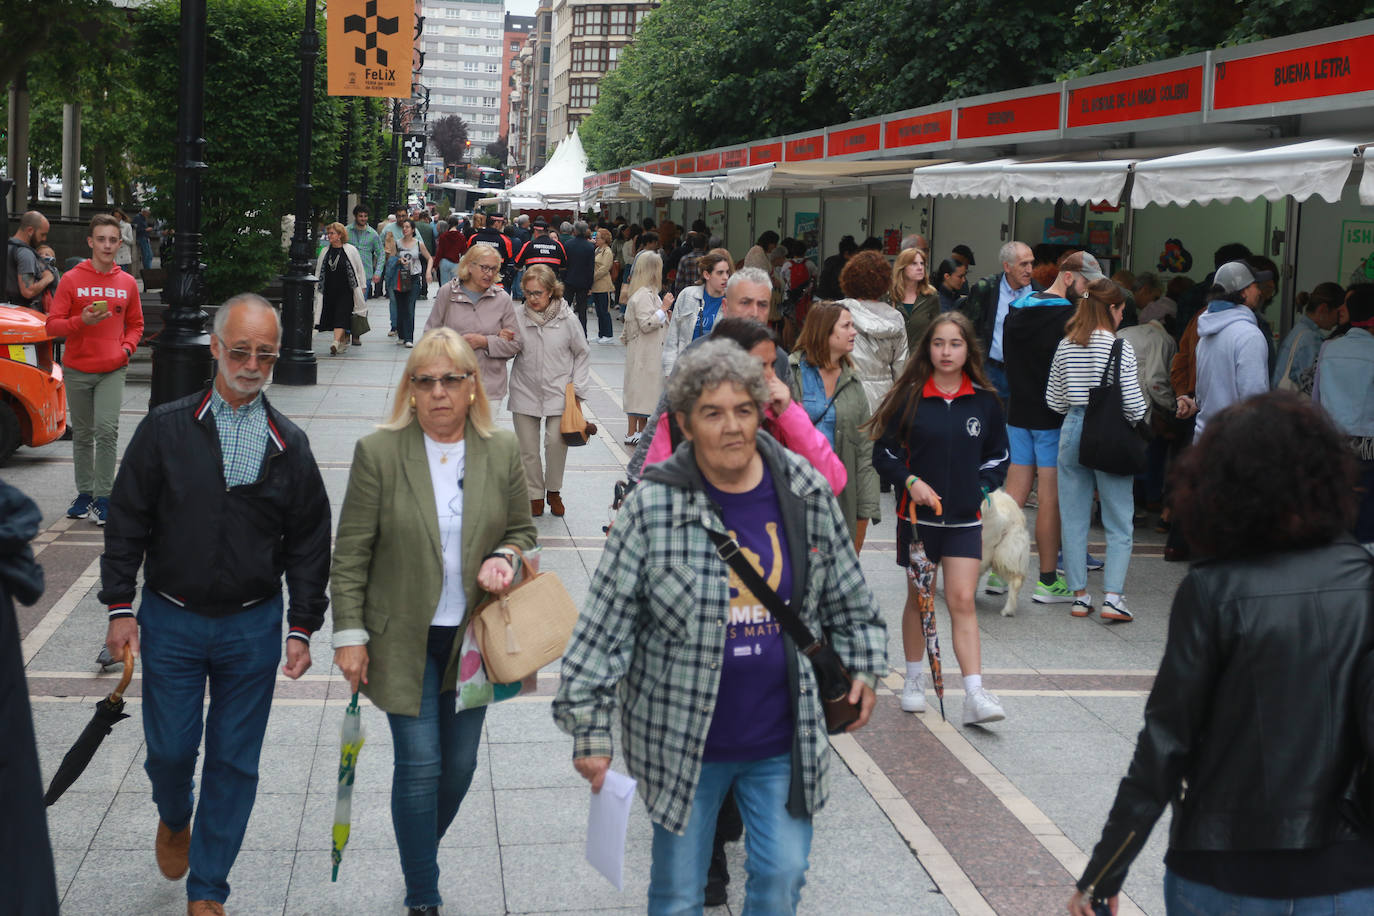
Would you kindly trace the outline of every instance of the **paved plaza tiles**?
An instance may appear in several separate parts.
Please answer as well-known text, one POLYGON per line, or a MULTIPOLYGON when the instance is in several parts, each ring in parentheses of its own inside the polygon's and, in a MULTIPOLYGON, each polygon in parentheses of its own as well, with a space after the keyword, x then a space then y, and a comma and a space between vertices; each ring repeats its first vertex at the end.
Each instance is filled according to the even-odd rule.
MULTIPOLYGON (((1161 560, 1161 536, 1140 528, 1127 588, 1136 623, 1113 626, 1031 602, 1029 578, 1014 619, 999 616, 1002 598, 978 597, 986 683, 1003 701, 1009 718, 986 729, 957 726, 963 699, 943 601, 936 601, 946 666, 948 724, 933 701, 921 717, 901 713, 900 617, 905 587, 889 516, 872 532, 861 559, 888 626, 892 674, 882 686, 875 718, 864 731, 834 740, 831 801, 819 815, 801 911, 808 914, 1048 914, 1061 912, 1130 759, 1148 688, 1163 651, 1169 602, 1184 570, 1161 560)), ((299 682, 279 678, 262 759, 259 795, 231 880, 230 914, 304 916, 401 913, 403 886, 389 815, 390 735, 382 714, 364 707, 368 738, 358 770, 352 835, 337 883, 330 882, 330 834, 340 721, 348 690, 331 661, 329 621, 314 640, 314 666, 299 682)), ((651 825, 638 801, 629 826, 625 890, 619 893, 582 859, 588 791, 570 764, 571 741, 551 723, 550 701, 557 684, 557 663, 541 673, 537 693, 498 705, 488 713, 476 780, 440 852, 441 886, 449 915, 643 912, 651 825)), ((35 607, 18 609, 25 661, 45 779, 89 719, 91 704, 114 684, 92 664, 105 632, 105 614, 96 600, 101 533, 92 523, 62 516, 72 493, 71 445, 58 443, 38 450, 22 449, 0 475, 38 501, 45 522, 36 547, 47 574, 47 592, 35 607)), ((48 814, 64 914, 184 914, 184 886, 161 878, 151 852, 157 817, 144 771, 138 676, 129 690, 131 719, 115 728, 89 769, 48 814)), ((354 443, 387 413, 408 351, 375 332, 344 356, 329 357, 327 336, 316 335, 320 383, 310 388, 272 387, 269 398, 308 433, 338 518, 354 443)), ((571 450, 564 491, 567 516, 537 518, 545 569, 557 572, 576 599, 584 596, 600 554, 611 489, 627 458, 620 401, 624 348, 593 344, 590 411, 601 432, 588 447, 571 450)), ((1120 912, 1163 914, 1161 887, 1167 813, 1131 872, 1120 912)), ((145 357, 132 368, 121 419, 121 451, 146 410, 150 368, 145 357)), ((729 906, 708 912, 737 914, 742 903, 744 850, 732 844, 729 906)), ((386 328, 386 302, 372 301, 372 326, 386 328)), ((430 304, 419 302, 421 325, 430 304)))

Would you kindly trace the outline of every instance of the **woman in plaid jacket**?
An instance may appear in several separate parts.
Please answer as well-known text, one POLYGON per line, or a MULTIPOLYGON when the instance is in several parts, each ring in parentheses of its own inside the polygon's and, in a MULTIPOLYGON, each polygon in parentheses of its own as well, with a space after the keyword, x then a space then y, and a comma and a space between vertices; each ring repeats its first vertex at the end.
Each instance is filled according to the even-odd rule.
POLYGON ((816 470, 757 429, 768 395, 758 362, 729 341, 705 343, 682 354, 668 397, 686 439, 670 459, 647 470, 616 519, 562 667, 562 680, 553 711, 559 726, 574 737, 574 766, 598 791, 612 755, 611 716, 619 699, 626 769, 639 781, 654 827, 648 913, 700 912, 716 818, 723 796, 733 789, 745 821, 748 877, 746 911, 794 912, 804 883, 813 817, 826 800, 829 745, 812 666, 715 552, 706 528, 732 535, 767 581, 815 633, 825 635, 856 679, 850 699, 861 706, 860 728, 871 713, 875 680, 887 671, 885 630, 831 489, 816 470))

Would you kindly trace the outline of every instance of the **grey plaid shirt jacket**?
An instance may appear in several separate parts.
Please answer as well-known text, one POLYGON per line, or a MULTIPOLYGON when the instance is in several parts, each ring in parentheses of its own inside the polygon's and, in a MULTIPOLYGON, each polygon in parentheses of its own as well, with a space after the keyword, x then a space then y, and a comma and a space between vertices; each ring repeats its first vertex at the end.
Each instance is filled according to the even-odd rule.
MULTIPOLYGON (((574 757, 612 756, 611 717, 619 701, 625 766, 640 785, 651 819, 674 833, 684 833, 700 773, 703 748, 716 703, 728 621, 728 566, 717 555, 703 526, 725 532, 717 507, 704 492, 690 443, 683 443, 669 460, 648 469, 617 517, 562 664, 562 679, 552 710, 558 726, 574 737, 574 757)), ((798 614, 814 633, 823 632, 854 676, 872 686, 887 672, 886 632, 833 494, 820 473, 761 431, 757 445, 773 476, 789 547, 794 596, 804 596, 798 614)), ((811 664, 789 639, 788 669, 795 725, 788 811, 795 816, 812 816, 823 806, 828 790, 829 741, 811 664)))

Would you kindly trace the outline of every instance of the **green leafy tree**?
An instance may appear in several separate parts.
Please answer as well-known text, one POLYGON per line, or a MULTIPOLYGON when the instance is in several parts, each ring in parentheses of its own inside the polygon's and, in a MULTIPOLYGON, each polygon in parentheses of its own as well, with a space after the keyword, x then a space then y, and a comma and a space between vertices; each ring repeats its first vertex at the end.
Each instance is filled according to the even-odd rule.
MULTIPOLYGON (((284 269, 281 218, 294 210, 300 81, 298 50, 304 19, 304 5, 286 0, 211 0, 208 7, 205 104, 206 170, 203 177, 202 221, 207 297, 214 303, 243 290, 259 290, 284 269)), ((140 88, 131 123, 143 126, 128 139, 145 181, 156 188, 155 211, 171 215, 175 183, 179 8, 177 0, 155 0, 139 9, 134 20, 135 77, 140 88)), ((323 54, 317 67, 311 172, 316 214, 330 216, 337 201, 337 165, 343 100, 326 96, 323 54)))
POLYGON ((1061 72, 1065 57, 1093 44, 1103 29, 1097 22, 1074 26, 1074 4, 1068 0, 1023 0, 1015 5, 988 0, 956 0, 944 3, 933 0, 840 0, 808 46, 806 63, 808 103, 824 99, 837 99, 845 110, 839 121, 927 105, 945 100, 1055 81, 1061 72))
POLYGON ((52 49, 63 51, 69 65, 77 63, 91 41, 99 41, 103 30, 116 25, 123 12, 106 0, 46 0, 42 4, 27 0, 0 0, 0 47, 5 51, 0 56, 0 87, 8 87, 34 57, 52 49))
POLYGON ((827 19, 831 0, 667 0, 647 17, 617 69, 601 80, 598 103, 579 130, 593 167, 603 169, 762 136, 781 134, 843 119, 843 107, 833 98, 818 98, 804 102, 808 43, 817 22, 827 19))
POLYGON ((1203 0, 1084 0, 1075 9, 1075 25, 1096 29, 1108 37, 1089 52, 1065 61, 1064 74, 1074 76, 1127 67, 1190 53, 1366 19, 1374 16, 1374 3, 1367 0, 1251 0, 1245 4, 1203 0))

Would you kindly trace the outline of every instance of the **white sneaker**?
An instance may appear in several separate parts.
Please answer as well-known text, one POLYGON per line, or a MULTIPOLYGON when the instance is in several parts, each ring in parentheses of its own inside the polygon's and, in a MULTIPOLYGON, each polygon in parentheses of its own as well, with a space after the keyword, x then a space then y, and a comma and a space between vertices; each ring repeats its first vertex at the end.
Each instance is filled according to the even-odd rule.
POLYGON ((926 702, 924 694, 925 684, 924 672, 914 678, 907 678, 901 696, 901 707, 903 711, 911 713, 921 713, 926 711, 926 702))
POLYGON ((963 725, 980 725, 998 721, 1005 719, 1005 712, 998 699, 981 686, 966 692, 963 711, 963 725))

